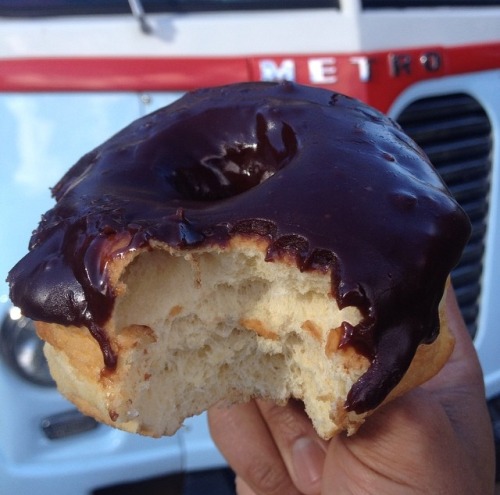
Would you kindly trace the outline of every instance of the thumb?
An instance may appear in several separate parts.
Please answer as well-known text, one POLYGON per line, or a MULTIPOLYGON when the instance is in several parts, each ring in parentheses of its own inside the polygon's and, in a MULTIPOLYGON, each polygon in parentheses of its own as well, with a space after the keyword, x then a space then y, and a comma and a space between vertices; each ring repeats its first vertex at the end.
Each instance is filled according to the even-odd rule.
POLYGON ((326 455, 326 452, 323 444, 314 439, 307 436, 303 436, 296 439, 292 445, 291 453, 292 455, 292 468, 294 472, 292 476, 299 491, 308 495, 312 495, 319 494, 326 455))

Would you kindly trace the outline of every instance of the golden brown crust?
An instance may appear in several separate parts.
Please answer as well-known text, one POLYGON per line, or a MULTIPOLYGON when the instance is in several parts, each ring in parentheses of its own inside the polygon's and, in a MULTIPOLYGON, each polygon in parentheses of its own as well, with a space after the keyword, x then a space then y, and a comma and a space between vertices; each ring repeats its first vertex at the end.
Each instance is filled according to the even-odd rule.
POLYGON ((70 363, 72 367, 84 376, 91 380, 99 380, 102 367, 102 354, 96 340, 94 339, 86 328, 70 327, 64 327, 54 324, 50 324, 42 322, 36 322, 37 334, 54 348, 54 352, 64 353, 66 360, 70 363))
MULTIPOLYGON (((116 401, 116 396, 124 377, 123 366, 114 373, 110 373, 103 367, 101 350, 86 328, 66 327, 36 321, 37 334, 46 341, 44 351, 50 367, 50 371, 56 382, 59 390, 67 399, 74 403, 81 412, 105 424, 127 431, 152 436, 159 436, 146 431, 141 431, 141 425, 133 421, 128 422, 121 420, 118 424, 119 415, 113 408, 111 404, 116 401)), ((121 357, 137 345, 138 339, 133 337, 138 329, 130 329, 121 340, 119 348, 121 357)), ((145 381, 151 377, 144 376, 145 381)))
POLYGON ((275 333, 267 328, 261 320, 253 318, 252 319, 244 318, 240 320, 240 325, 248 330, 256 332, 260 336, 266 339, 274 340, 278 340, 279 336, 275 333))
MULTIPOLYGON (((400 383, 394 388, 387 398, 385 402, 389 401, 424 383, 438 373, 446 363, 453 352, 455 340, 449 329, 444 308, 444 301, 446 297, 446 291, 440 306, 440 331, 438 337, 432 344, 428 345, 423 344, 419 346, 410 366, 400 383)), ((446 290, 450 290, 448 285, 446 290)))

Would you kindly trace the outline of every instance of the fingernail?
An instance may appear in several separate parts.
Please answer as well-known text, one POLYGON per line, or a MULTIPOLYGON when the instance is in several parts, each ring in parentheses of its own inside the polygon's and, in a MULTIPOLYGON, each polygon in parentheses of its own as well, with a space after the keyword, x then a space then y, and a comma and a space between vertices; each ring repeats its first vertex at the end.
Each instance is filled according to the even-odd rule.
POLYGON ((292 455, 293 463, 297 480, 302 486, 308 487, 314 484, 319 483, 322 477, 323 466, 325 458, 325 452, 318 443, 307 437, 302 437, 294 442, 292 449, 292 455))

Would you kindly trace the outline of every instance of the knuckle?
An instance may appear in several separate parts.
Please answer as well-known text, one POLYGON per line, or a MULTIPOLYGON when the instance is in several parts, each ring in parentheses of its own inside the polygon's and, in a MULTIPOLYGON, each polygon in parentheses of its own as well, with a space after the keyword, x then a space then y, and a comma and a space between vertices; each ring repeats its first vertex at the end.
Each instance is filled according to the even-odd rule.
POLYGON ((268 404, 261 405, 261 410, 272 430, 279 430, 279 434, 289 442, 306 434, 308 431, 309 420, 307 419, 302 411, 288 404, 284 406, 266 403, 268 404))
POLYGON ((285 469, 272 463, 267 463, 260 459, 253 459, 249 465, 244 476, 248 483, 256 489, 258 494, 273 495, 293 494, 295 491, 291 483, 291 481, 285 469))

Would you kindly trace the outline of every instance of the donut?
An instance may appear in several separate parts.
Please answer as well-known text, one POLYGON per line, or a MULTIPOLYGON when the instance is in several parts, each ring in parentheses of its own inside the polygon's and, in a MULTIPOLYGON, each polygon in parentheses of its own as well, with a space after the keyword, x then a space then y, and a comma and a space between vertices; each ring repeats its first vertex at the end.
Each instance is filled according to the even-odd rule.
POLYGON ((28 254, 8 273, 11 300, 35 322, 53 375, 61 392, 85 413, 118 428, 156 437, 174 434, 186 418, 214 406, 262 398, 284 403, 291 398, 301 400, 319 435, 328 439, 342 431, 353 434, 368 416, 385 402, 423 383, 439 371, 453 350, 453 339, 446 324, 441 305, 452 268, 456 265, 470 233, 470 223, 421 149, 388 117, 355 99, 323 89, 287 83, 242 83, 191 91, 172 104, 135 121, 80 159, 51 190, 57 204, 43 216, 31 239, 28 254))

